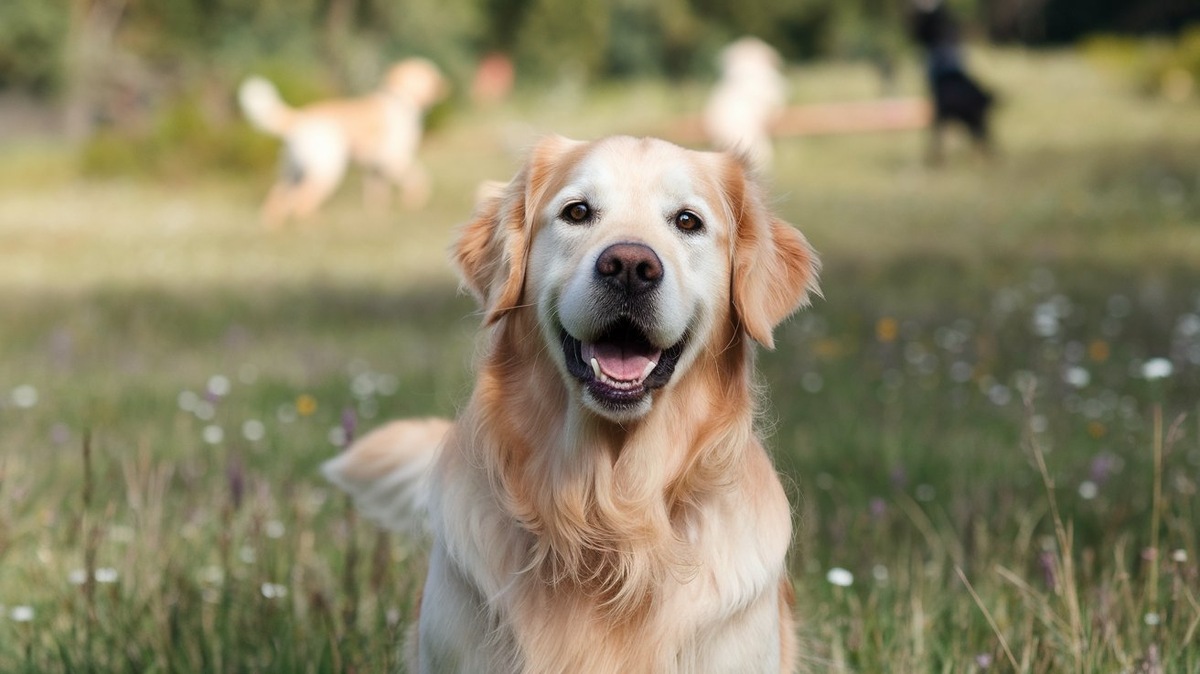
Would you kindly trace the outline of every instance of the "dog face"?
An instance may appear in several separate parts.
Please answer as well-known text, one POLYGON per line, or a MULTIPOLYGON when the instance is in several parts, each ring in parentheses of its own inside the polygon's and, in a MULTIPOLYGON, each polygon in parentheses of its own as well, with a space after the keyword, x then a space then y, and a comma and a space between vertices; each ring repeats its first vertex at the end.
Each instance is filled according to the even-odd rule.
POLYGON ((450 92, 450 85, 435 64, 426 59, 414 57, 406 59, 392 66, 385 76, 382 88, 389 93, 408 97, 414 104, 423 109, 427 109, 447 97, 450 92))
POLYGON ((770 347, 772 328, 806 300, 816 288, 816 257, 800 233, 766 213, 755 185, 746 178, 741 163, 727 155, 689 151, 659 140, 616 137, 589 144, 552 137, 538 145, 525 168, 500 196, 486 200, 458 243, 456 255, 467 284, 481 301, 492 323, 511 310, 534 311, 541 338, 569 390, 593 413, 617 422, 633 421, 651 411, 656 393, 684 377, 698 359, 713 357, 725 346, 713 341, 735 329, 770 347))

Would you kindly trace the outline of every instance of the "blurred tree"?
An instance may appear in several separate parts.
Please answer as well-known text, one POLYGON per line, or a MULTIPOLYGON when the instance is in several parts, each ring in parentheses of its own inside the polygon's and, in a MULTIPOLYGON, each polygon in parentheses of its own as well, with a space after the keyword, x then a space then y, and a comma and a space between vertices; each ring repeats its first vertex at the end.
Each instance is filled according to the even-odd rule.
POLYGON ((17 88, 40 93, 47 92, 57 85, 62 71, 62 59, 64 38, 67 33, 68 14, 55 3, 38 0, 6 0, 0 4, 0 89, 17 88))
POLYGON ((126 6, 125 0, 72 0, 69 6, 68 30, 65 46, 66 116, 66 132, 70 138, 83 139, 91 134, 97 113, 98 98, 101 94, 99 80, 112 56, 114 38, 126 6))
POLYGON ((569 2, 558 0, 531 0, 516 36, 514 51, 519 77, 547 78, 553 80, 576 80, 601 74, 604 70, 606 49, 610 36, 610 13, 606 0, 580 0, 569 2))

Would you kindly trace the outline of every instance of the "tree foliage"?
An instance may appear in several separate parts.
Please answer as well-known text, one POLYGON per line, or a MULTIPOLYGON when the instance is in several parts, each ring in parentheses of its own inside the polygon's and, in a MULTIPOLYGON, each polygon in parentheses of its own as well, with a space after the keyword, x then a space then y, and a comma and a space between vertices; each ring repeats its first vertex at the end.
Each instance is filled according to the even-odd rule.
MULTIPOLYGON (((70 40, 87 39, 70 24, 102 6, 116 7, 120 22, 107 48, 139 64, 145 72, 168 76, 214 70, 233 77, 264 64, 286 64, 347 89, 368 88, 388 62, 399 56, 418 53, 433 58, 458 78, 466 78, 479 55, 496 50, 513 55, 524 78, 534 81, 565 76, 591 78, 648 74, 678 75, 708 71, 713 53, 724 42, 749 34, 760 36, 792 60, 815 56, 870 57, 903 49, 903 18, 910 0, 491 0, 5 0, 0 3, 0 88, 18 88, 44 93, 71 86, 70 40)), ((1169 0, 946 0, 963 18, 996 39, 1070 41, 1089 31, 1176 30, 1200 18, 1198 5, 1169 0)))

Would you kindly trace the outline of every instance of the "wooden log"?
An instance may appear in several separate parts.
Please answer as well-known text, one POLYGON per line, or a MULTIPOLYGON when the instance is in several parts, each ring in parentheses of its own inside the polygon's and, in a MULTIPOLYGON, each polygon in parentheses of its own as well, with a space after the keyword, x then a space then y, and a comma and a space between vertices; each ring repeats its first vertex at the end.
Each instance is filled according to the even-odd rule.
MULTIPOLYGON (((931 119, 931 111, 928 102, 921 98, 898 98, 864 101, 794 105, 785 109, 770 128, 773 137, 789 137, 901 131, 928 127, 931 119)), ((683 143, 702 143, 707 140, 701 116, 682 118, 672 126, 667 135, 683 143)))

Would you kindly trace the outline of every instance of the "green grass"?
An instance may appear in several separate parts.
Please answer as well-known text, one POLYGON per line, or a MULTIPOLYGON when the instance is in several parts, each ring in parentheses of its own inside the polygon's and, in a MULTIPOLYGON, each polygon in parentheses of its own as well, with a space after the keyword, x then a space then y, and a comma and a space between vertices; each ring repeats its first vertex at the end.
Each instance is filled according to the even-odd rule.
MULTIPOLYGON (((798 536, 791 559, 811 665, 817 671, 898 672, 1012 670, 1047 672, 1200 671, 1200 498, 1200 107, 1137 97, 1071 55, 996 51, 977 54, 975 64, 1005 100, 997 118, 999 159, 987 164, 957 145, 941 170, 923 166, 924 136, 915 133, 782 140, 770 181, 777 209, 823 253, 825 299, 780 330, 777 350, 759 357, 770 395, 770 442, 794 498, 798 536), (1148 382, 1141 366, 1156 356, 1171 359, 1171 376, 1148 382), (849 588, 825 581, 834 566, 854 573, 849 588)), ((397 648, 425 567, 420 546, 375 533, 315 472, 351 418, 360 430, 391 417, 452 413, 467 397, 479 315, 457 288, 444 253, 480 179, 509 177, 519 151, 541 130, 586 137, 608 132, 669 133, 672 118, 695 111, 703 87, 637 83, 591 91, 559 89, 485 113, 459 111, 428 142, 425 155, 437 189, 423 213, 364 213, 353 178, 316 220, 280 234, 262 231, 255 213, 270 176, 244 182, 202 175, 181 183, 82 181, 60 148, 18 148, 0 160, 0 606, 0 671, 274 672, 379 671, 396 667, 397 648)), ((797 101, 870 98, 877 88, 866 68, 826 64, 793 72, 797 101)), ((920 91, 912 72, 898 84, 902 93, 920 91)))

